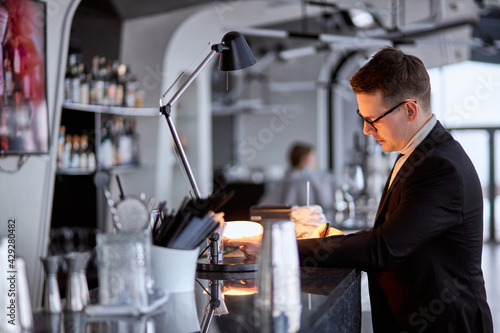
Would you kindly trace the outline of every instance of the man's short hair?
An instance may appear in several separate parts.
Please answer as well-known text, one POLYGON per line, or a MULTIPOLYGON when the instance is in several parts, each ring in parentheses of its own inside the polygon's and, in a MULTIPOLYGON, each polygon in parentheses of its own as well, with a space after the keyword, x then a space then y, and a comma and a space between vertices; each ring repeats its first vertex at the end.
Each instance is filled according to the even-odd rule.
POLYGON ((431 88, 429 75, 422 61, 414 55, 407 54, 400 50, 390 47, 384 47, 379 51, 361 68, 354 74, 350 80, 351 87, 354 93, 358 94, 362 93, 371 94, 381 91, 384 97, 384 102, 388 108, 407 99, 414 98, 418 100, 422 108, 426 112, 430 112, 430 100, 431 88))

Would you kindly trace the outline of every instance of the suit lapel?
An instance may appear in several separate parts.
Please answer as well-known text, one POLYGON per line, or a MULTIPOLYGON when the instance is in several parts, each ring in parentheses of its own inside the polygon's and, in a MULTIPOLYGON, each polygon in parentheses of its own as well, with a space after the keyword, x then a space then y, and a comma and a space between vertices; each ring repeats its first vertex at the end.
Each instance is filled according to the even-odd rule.
MULTIPOLYGON (((376 216, 378 217, 383 206, 384 206, 385 202, 389 196, 389 185, 392 173, 393 173, 394 169, 399 158, 400 158, 404 155, 399 154, 395 162, 394 163, 393 167, 390 172, 385 185, 384 188, 379 204, 376 216)), ((390 185, 394 185, 394 181, 393 180, 393 184, 390 185)), ((391 190, 393 187, 394 186, 391 186, 391 190)))
POLYGON ((431 154, 437 145, 453 138, 451 136, 446 130, 438 121, 434 128, 429 134, 417 147, 410 155, 401 167, 394 179, 390 187, 388 189, 392 171, 392 169, 387 181, 380 201, 375 220, 375 226, 384 221, 379 221, 379 219, 385 209, 387 202, 390 197, 392 192, 398 183, 410 175, 413 170, 425 160, 425 158, 431 154))

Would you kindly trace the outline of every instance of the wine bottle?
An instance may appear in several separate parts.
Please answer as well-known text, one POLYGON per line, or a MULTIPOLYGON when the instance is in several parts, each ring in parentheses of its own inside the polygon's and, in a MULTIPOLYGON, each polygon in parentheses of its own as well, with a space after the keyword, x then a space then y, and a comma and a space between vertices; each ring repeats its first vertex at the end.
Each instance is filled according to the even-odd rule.
POLYGON ((65 137, 65 133, 66 129, 64 125, 63 125, 61 126, 60 127, 60 131, 58 137, 58 144, 57 163, 57 168, 61 169, 63 166, 63 157, 64 151, 65 137))
POLYGON ((107 100, 107 91, 108 85, 107 76, 106 57, 100 57, 99 62, 99 72, 100 76, 99 83, 99 90, 100 88, 98 95, 99 101, 98 99, 98 104, 103 105, 108 105, 107 100))
POLYGON ((115 106, 116 104, 116 98, 117 82, 112 63, 108 61, 106 66, 106 70, 107 92, 107 98, 106 105, 115 106))
POLYGON ((132 135, 130 127, 130 119, 124 117, 123 122, 123 128, 120 139, 120 147, 122 162, 124 164, 131 164, 133 159, 132 156, 132 135))
POLYGON ((93 104, 103 105, 105 98, 105 83, 104 79, 105 75, 105 57, 100 57, 96 56, 93 60, 93 64, 96 68, 93 71, 93 104))
POLYGON ((130 81, 127 82, 126 96, 125 97, 126 101, 125 102, 127 107, 134 107, 135 105, 136 92, 137 84, 137 78, 133 75, 130 80, 130 81))
POLYGON ((70 69, 69 77, 71 81, 71 102, 76 103, 80 103, 80 79, 78 73, 77 55, 75 54, 70 54, 69 57, 69 65, 70 69))
POLYGON ((88 164, 88 136, 84 134, 80 137, 79 154, 79 159, 80 157, 79 163, 79 167, 82 169, 88 170, 89 165, 88 164))
POLYGON ((98 157, 101 162, 102 168, 111 168, 113 165, 113 148, 111 138, 111 125, 109 121, 107 121, 102 129, 102 140, 100 144, 99 155, 98 157))
POLYGON ((78 135, 73 135, 73 139, 72 146, 70 161, 70 168, 79 168, 80 164, 80 136, 78 135))
POLYGON ((126 76, 127 66, 124 64, 120 64, 117 69, 117 84, 116 101, 116 105, 120 106, 124 106, 125 104, 125 95, 126 79, 125 74, 126 76))
POLYGON ((95 55, 92 59, 91 75, 90 84, 90 95, 89 99, 91 104, 97 104, 98 97, 97 95, 99 76, 100 78, 99 71, 99 57, 95 55))
POLYGON ((62 169, 66 169, 70 167, 71 156, 72 142, 72 137, 70 134, 66 134, 65 137, 63 153, 62 160, 62 169))
POLYGON ((90 75, 87 74, 85 69, 85 65, 82 63, 80 63, 79 66, 80 91, 80 103, 83 104, 89 104, 90 86, 90 75))
POLYGON ((95 154, 92 150, 89 144, 88 153, 87 151, 88 161, 88 170, 92 172, 94 172, 96 168, 96 159, 95 154))

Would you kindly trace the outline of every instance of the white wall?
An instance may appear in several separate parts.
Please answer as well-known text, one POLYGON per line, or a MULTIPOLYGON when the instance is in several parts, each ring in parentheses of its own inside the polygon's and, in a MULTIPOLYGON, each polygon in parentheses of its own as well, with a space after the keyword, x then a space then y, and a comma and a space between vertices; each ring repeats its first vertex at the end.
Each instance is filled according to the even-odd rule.
MULTIPOLYGON (((209 52, 209 42, 219 43, 225 32, 230 30, 300 17, 302 8, 297 4, 276 6, 263 1, 241 2, 230 3, 215 2, 206 6, 147 17, 128 20, 123 24, 122 45, 122 61, 133 64, 133 71, 138 74, 140 81, 148 85, 146 100, 147 106, 156 105, 161 96, 184 70, 192 71, 209 52)), ((198 164, 202 168, 192 167, 203 196, 209 194, 212 174, 211 165, 211 118, 210 69, 206 68, 189 89, 195 89, 198 98, 195 102, 199 118, 198 131, 196 138, 198 164)), ((175 186, 172 173, 178 163, 171 153, 171 136, 163 118, 158 125, 151 124, 151 130, 158 133, 155 160, 156 171, 154 196, 159 200, 172 199, 175 193, 180 193, 180 197, 187 195, 184 177, 175 177, 179 182, 175 186)), ((308 114, 301 127, 297 121, 296 126, 287 128, 295 132, 315 123, 315 118, 308 114)), ((260 129, 262 121, 269 122, 269 116, 265 116, 254 123, 248 122, 249 127, 244 134, 260 129)), ((282 151, 284 144, 276 139, 273 143, 282 151)), ((272 155, 269 149, 260 156, 272 155)), ((173 118, 177 116, 178 111, 174 107, 173 118)), ((309 138, 314 142, 314 135, 308 134, 309 138)), ((181 98, 177 104, 183 103, 181 98)), ((315 109, 310 112, 315 114, 315 109)))
MULTIPOLYGON (((69 38, 69 29, 72 17, 80 0, 46 0, 47 8, 47 42, 46 46, 47 62, 47 92, 49 116, 49 125, 51 133, 51 150, 50 155, 29 157, 23 167, 14 174, 0 173, 0 225, 6 226, 8 219, 12 218, 16 219, 16 255, 25 258, 32 304, 35 309, 40 303, 41 297, 42 268, 38 256, 45 255, 48 244, 48 233, 50 225, 50 212, 52 203, 53 187, 55 172, 55 147, 58 128, 53 124, 59 124, 62 95, 62 86, 59 82, 64 76, 66 57, 69 38)), ((17 162, 17 157, 0 158, 0 166, 4 169, 14 169, 17 162)), ((7 233, 6 227, 2 227, 0 231, 0 236, 7 233)))

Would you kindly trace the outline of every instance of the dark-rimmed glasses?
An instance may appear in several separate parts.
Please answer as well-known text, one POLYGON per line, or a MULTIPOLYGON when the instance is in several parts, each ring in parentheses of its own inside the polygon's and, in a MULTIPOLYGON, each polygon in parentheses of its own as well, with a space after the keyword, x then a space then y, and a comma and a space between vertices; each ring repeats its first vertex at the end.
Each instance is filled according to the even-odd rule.
POLYGON ((357 113, 363 120, 365 122, 371 125, 371 126, 376 132, 378 131, 376 127, 375 128, 374 123, 380 120, 389 114, 394 111, 399 107, 404 104, 408 102, 412 102, 417 103, 417 101, 403 101, 387 111, 383 114, 377 118, 375 120, 371 121, 363 117, 360 113, 359 109, 357 109, 357 113))

